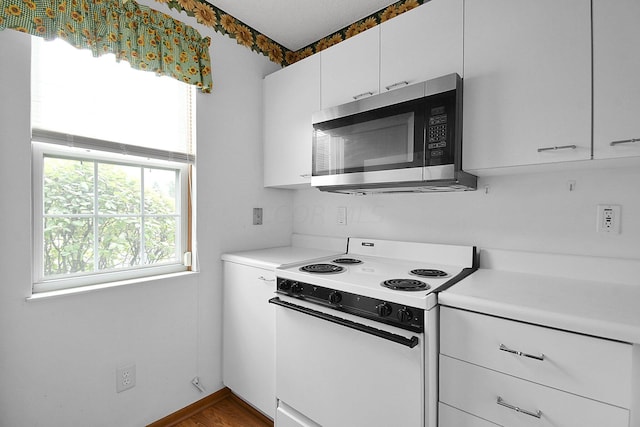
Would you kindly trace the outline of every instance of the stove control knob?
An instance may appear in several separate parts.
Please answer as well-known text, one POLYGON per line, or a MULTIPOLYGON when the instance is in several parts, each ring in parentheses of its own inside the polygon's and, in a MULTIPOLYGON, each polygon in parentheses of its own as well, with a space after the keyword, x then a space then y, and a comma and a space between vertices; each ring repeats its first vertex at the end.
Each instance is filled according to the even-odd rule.
POLYGON ((339 292, 335 291, 333 291, 329 294, 328 298, 329 302, 333 304, 337 304, 341 302, 342 300, 342 296, 339 292))
POLYGON ((382 317, 386 317, 392 314, 392 309, 391 305, 385 302, 382 303, 381 303, 376 306, 376 310, 379 316, 382 317))
POLYGON ((287 280, 288 279, 283 279, 279 284, 279 290, 286 291, 287 291, 291 289, 291 281, 287 280))
POLYGON ((302 293, 303 289, 302 285, 297 282, 293 282, 291 285, 291 286, 290 290, 292 294, 298 294, 302 293))
POLYGON ((397 313, 397 315, 398 319, 402 322, 408 322, 412 320, 413 318, 413 313, 406 307, 402 307, 404 308, 399 309, 397 313))

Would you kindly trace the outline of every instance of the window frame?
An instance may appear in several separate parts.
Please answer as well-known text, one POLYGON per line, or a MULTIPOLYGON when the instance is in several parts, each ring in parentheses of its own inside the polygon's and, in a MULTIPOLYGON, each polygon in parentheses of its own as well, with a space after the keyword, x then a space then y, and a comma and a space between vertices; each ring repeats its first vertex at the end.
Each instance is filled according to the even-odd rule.
MULTIPOLYGON (((188 271, 191 266, 184 263, 185 254, 191 251, 187 246, 189 239, 189 225, 191 221, 189 207, 189 163, 155 159, 83 148, 71 147, 39 141, 35 138, 32 142, 32 176, 33 230, 32 249, 33 271, 32 290, 33 294, 136 279, 147 278, 168 274, 188 271), (61 157, 142 167, 152 167, 179 171, 176 201, 178 205, 175 210, 180 215, 178 235, 176 239, 177 261, 173 262, 137 266, 130 268, 75 274, 64 277, 46 278, 44 272, 44 159, 48 156, 61 157)), ((99 212, 94 212, 93 216, 98 216, 99 212)), ((139 213, 144 217, 144 211, 139 213)))

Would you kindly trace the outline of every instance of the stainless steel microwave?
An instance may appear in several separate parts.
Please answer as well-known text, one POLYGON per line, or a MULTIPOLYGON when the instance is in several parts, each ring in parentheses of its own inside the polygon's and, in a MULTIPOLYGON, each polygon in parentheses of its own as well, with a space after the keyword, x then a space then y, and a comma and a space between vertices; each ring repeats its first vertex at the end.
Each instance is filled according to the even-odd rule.
POLYGON ((478 178, 462 170, 462 79, 456 73, 430 80, 320 111, 313 115, 312 172, 311 184, 323 191, 348 193, 459 191, 476 190, 478 178))

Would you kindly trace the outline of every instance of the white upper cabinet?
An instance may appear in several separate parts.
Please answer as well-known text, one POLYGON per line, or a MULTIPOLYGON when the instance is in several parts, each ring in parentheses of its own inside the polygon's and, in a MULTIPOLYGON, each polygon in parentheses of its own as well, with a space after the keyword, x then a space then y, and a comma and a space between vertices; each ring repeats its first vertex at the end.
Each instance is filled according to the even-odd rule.
POLYGON ((380 55, 379 44, 380 26, 376 26, 327 49, 321 52, 321 100, 322 108, 343 104, 360 98, 377 94, 379 90, 379 61, 380 55))
POLYGON ((380 49, 380 93, 385 91, 452 73, 457 73, 463 77, 463 0, 432 0, 381 24, 380 49))
POLYGON ((267 76, 264 80, 264 187, 283 187, 308 186, 310 182, 311 172, 312 126, 311 120, 312 114, 320 109, 320 55, 314 55, 267 76))
POLYGON ((432 0, 321 52, 322 61, 321 72, 321 103, 323 108, 339 105, 407 85, 452 73, 463 74, 463 0, 432 0))
POLYGON ((589 0, 547 0, 525 1, 501 0, 474 0, 465 2, 464 21, 464 68, 463 169, 474 171, 494 168, 591 159, 591 16, 589 0))
POLYGON ((640 23, 640 2, 636 0, 593 0, 594 107, 594 159, 632 156, 640 156, 640 23))

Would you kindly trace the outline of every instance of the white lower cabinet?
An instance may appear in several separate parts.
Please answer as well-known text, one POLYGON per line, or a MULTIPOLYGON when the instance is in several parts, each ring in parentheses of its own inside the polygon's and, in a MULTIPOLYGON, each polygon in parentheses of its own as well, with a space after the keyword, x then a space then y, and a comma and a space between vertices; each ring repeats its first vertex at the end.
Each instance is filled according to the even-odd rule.
POLYGON ((440 427, 485 426, 484 420, 503 426, 595 427, 628 427, 632 392, 632 346, 627 344, 447 307, 442 307, 440 321, 440 358, 439 373, 440 427), (464 412, 459 414, 451 408, 464 412))
POLYGON ((223 313, 223 383, 237 395, 256 408, 273 419, 275 415, 276 404, 275 393, 275 341, 275 314, 272 304, 267 303, 275 291, 275 272, 271 270, 224 261, 223 313))

